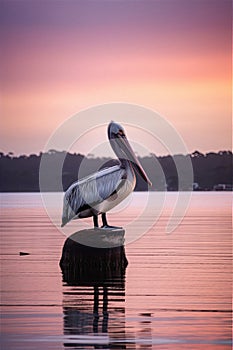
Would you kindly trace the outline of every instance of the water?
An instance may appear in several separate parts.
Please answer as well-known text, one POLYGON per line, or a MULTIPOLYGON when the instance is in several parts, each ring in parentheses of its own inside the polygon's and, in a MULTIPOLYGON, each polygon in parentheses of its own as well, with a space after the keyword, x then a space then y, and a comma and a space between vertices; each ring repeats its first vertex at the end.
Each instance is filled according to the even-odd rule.
MULTIPOLYGON (((134 242, 126 245, 125 249, 128 265, 125 270, 103 282, 94 270, 92 278, 75 283, 74 279, 64 281, 59 264, 62 252, 62 248, 66 238, 51 222, 43 208, 39 194, 1 194, 2 209, 1 214, 1 314, 1 349, 81 349, 231 349, 231 193, 205 193, 193 193, 186 215, 182 222, 172 234, 166 234, 165 229, 171 209, 176 197, 174 193, 168 193, 165 202, 165 209, 152 229, 142 237, 134 242), (31 253, 29 255, 19 256, 19 251, 31 253)), ((123 221, 134 215, 135 207, 124 210, 123 221)), ((143 193, 134 193, 132 202, 140 206, 143 193)), ((109 216, 114 224, 120 219, 114 213, 109 216)), ((76 231, 79 227, 79 222, 75 222, 76 231)))

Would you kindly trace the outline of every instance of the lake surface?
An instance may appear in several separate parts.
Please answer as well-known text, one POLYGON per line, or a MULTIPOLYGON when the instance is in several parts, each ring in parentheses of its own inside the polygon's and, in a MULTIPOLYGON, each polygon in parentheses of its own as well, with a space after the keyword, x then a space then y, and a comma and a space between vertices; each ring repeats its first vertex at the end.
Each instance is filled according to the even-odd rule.
MULTIPOLYGON (((231 239, 232 225, 231 216, 232 194, 227 192, 193 192, 185 217, 172 233, 166 234, 166 226, 177 196, 172 192, 166 194, 163 210, 149 231, 125 246, 125 253, 129 264, 120 276, 113 276, 105 283, 94 284, 92 278, 84 283, 77 279, 77 283, 64 281, 59 263, 66 238, 52 223, 42 204, 40 194, 1 194, 1 200, 1 326, 1 349, 94 349, 209 349, 224 350, 231 349, 231 258, 232 250, 231 239), (19 256, 19 251, 31 254, 19 256)), ((111 223, 124 225, 129 217, 133 217, 146 194, 142 193, 134 193, 128 206, 122 212, 122 220, 119 219, 119 213, 113 213, 109 216, 111 223)), ((77 232, 81 223, 75 221, 72 226, 77 232)), ((152 193, 156 202, 158 194, 152 193)), ((152 209, 145 215, 153 215, 152 209)), ((145 222, 151 218, 147 217, 145 222)))

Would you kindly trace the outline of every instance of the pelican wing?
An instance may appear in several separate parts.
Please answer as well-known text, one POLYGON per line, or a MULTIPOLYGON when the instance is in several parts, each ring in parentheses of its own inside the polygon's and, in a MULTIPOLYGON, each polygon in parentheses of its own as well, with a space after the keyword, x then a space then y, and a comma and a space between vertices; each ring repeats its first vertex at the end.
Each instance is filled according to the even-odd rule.
POLYGON ((64 198, 63 210, 62 223, 62 227, 68 222, 76 217, 81 212, 87 209, 92 208, 106 199, 116 192, 119 187, 123 184, 126 173, 125 169, 119 165, 117 165, 112 167, 101 170, 94 174, 84 178, 72 184, 65 193, 64 198))

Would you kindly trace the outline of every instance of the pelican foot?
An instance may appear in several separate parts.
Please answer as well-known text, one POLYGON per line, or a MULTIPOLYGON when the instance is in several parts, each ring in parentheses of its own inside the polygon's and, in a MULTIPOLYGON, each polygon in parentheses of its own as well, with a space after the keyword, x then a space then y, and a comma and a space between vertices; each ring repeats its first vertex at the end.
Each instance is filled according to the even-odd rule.
POLYGON ((111 230, 118 229, 122 229, 122 227, 112 226, 108 225, 104 225, 100 227, 103 229, 107 229, 111 230))

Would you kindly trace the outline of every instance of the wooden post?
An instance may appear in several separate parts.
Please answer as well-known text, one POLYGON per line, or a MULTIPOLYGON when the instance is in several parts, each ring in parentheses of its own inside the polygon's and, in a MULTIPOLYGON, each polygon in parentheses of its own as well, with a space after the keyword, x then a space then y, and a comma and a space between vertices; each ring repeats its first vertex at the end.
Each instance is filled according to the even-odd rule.
POLYGON ((92 229, 90 230, 84 230, 74 233, 65 241, 60 262, 60 266, 63 274, 63 281, 70 285, 103 285, 112 286, 116 280, 124 282, 124 278, 123 277, 128 263, 125 254, 125 250, 123 244, 125 231, 122 229, 113 230, 101 229, 92 229))

